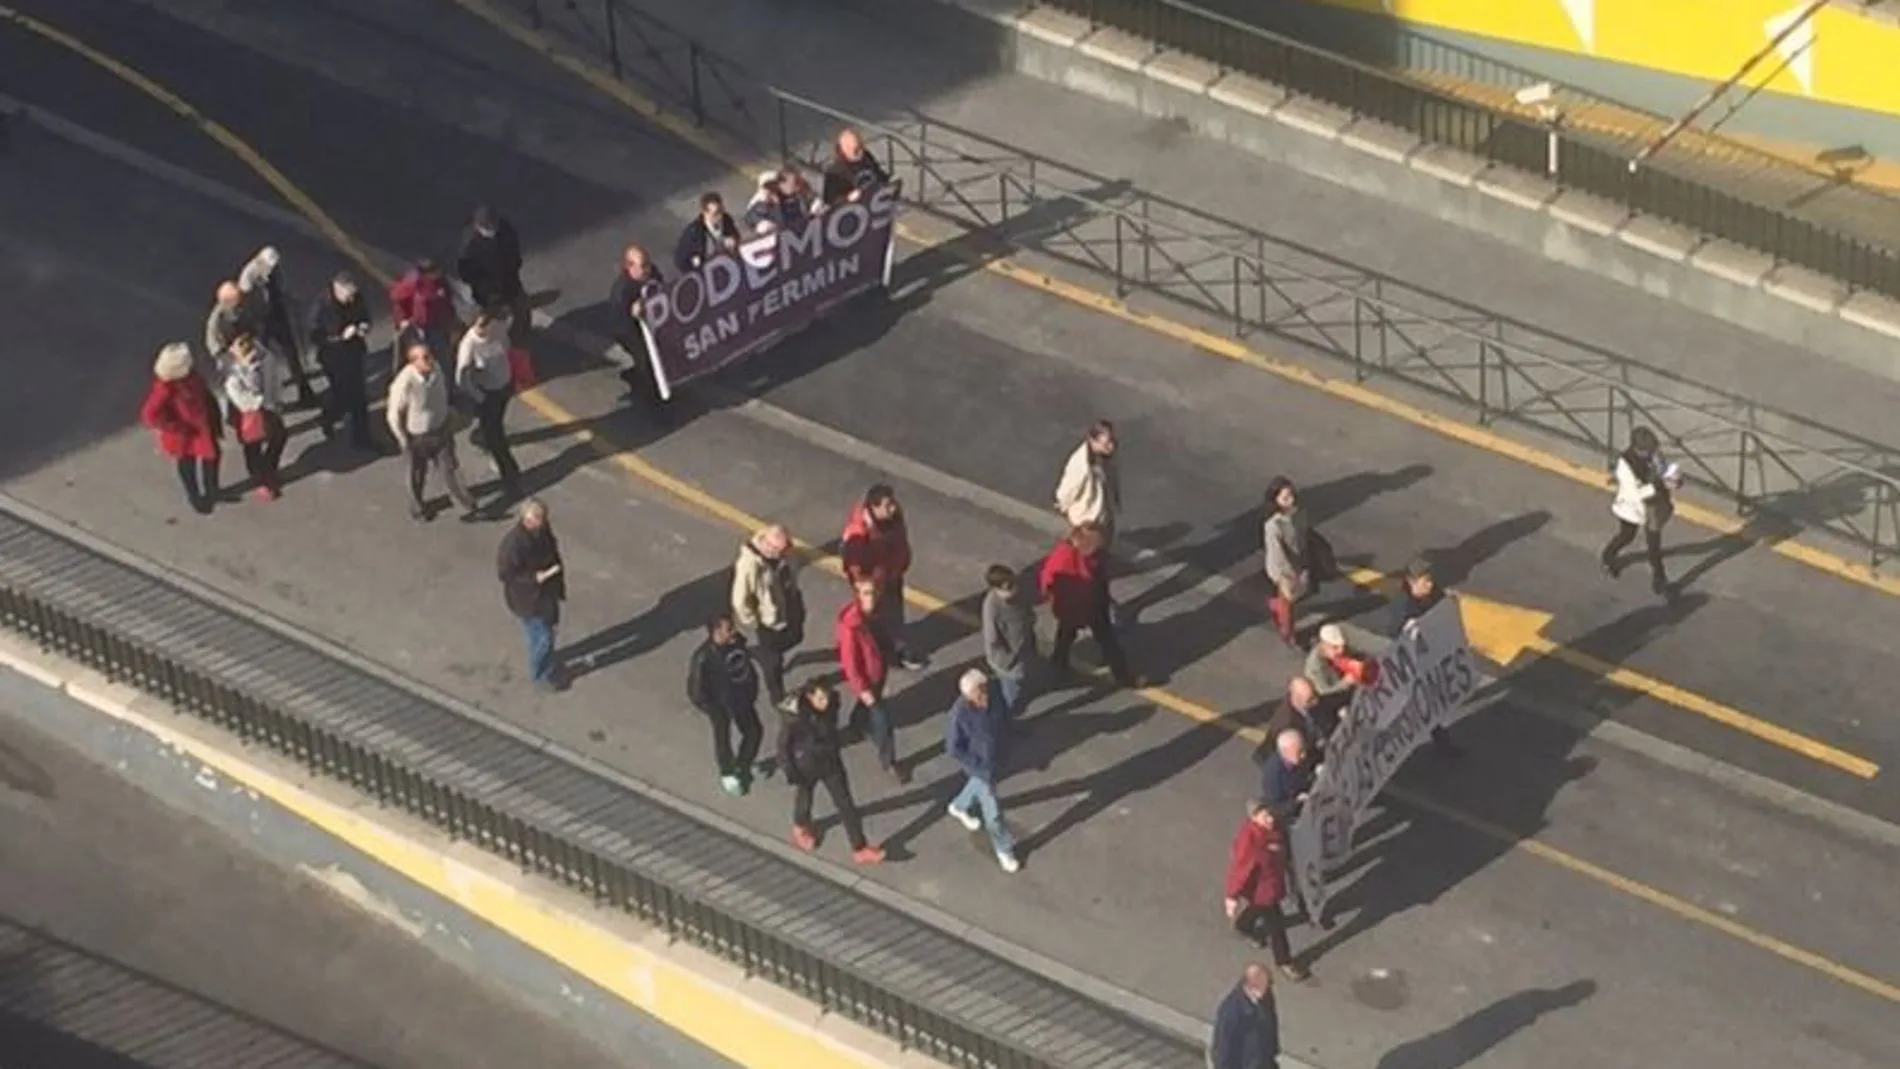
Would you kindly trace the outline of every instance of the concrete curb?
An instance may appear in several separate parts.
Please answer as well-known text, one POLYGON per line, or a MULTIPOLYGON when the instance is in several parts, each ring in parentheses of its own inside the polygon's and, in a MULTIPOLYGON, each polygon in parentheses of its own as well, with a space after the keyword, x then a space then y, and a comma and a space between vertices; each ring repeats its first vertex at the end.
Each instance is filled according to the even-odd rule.
POLYGON ((1046 6, 1029 9, 1001 0, 908 0, 878 5, 877 13, 888 17, 894 7, 943 27, 945 39, 978 39, 1003 68, 1128 107, 1151 117, 1183 122, 1197 133, 1513 244, 1883 377, 1900 380, 1900 300, 1860 290, 1772 258, 1606 202, 1410 134, 1209 63, 1046 6))

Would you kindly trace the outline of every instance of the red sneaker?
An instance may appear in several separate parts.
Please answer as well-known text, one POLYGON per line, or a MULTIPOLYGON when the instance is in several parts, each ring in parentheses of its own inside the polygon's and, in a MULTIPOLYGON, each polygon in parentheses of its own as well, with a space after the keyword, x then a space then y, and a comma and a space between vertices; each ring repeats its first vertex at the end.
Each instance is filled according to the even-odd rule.
POLYGON ((279 496, 279 492, 274 487, 268 486, 259 486, 253 492, 254 497, 261 501, 269 502, 277 500, 279 496))
POLYGON ((795 846, 802 851, 811 852, 817 845, 817 839, 814 833, 808 828, 802 825, 794 825, 791 837, 795 846))
POLYGON ((851 856, 854 863, 862 865, 874 865, 883 861, 886 855, 884 849, 877 845, 869 845, 853 851, 851 856))

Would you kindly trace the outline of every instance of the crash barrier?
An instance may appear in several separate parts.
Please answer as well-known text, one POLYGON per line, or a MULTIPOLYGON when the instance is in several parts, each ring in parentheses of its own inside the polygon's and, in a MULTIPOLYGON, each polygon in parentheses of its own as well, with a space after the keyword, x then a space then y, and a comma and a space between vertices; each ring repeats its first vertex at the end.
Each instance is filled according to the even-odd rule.
POLYGON ((516 0, 526 19, 690 120, 759 153, 817 169, 829 157, 831 136, 843 125, 858 128, 903 186, 907 207, 1113 280, 1118 298, 1142 293, 1214 318, 1240 337, 1265 333, 1289 349, 1346 362, 1356 380, 1379 378, 1427 392, 1485 426, 1504 423, 1559 441, 1603 462, 1605 474, 1635 425, 1653 427, 1690 482, 1728 501, 1750 520, 1747 537, 1773 540, 1808 531, 1824 533, 1879 566, 1900 548, 1900 451, 1474 307, 992 138, 917 114, 880 124, 767 85, 724 58, 622 0, 516 0))
POLYGON ((1205 1062, 1199 1045, 1096 1001, 583 767, 529 736, 478 721, 192 593, 130 559, 115 559, 6 506, 0 506, 0 626, 283 757, 593 899, 599 908, 623 912, 937 1061, 963 1069, 1199 1069, 1205 1062))

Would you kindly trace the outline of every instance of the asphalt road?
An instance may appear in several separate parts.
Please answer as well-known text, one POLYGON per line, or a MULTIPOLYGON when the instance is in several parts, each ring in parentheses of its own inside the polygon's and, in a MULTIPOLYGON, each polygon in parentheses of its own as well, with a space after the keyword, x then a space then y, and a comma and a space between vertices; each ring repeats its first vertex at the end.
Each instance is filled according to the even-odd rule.
MULTIPOLYGON (((786 822, 783 797, 718 797, 700 726, 672 700, 695 627, 720 604, 735 530, 681 510, 573 436, 583 428, 744 508, 826 541, 854 495, 903 456, 1039 509, 1076 429, 1103 413, 1123 426, 1134 526, 1168 549, 1168 562, 1122 587, 1142 615, 1130 645, 1173 691, 1250 723, 1294 666, 1263 634, 1257 615, 1200 590, 1195 575, 1253 571, 1258 487, 1275 469, 1296 473, 1341 550, 1392 567, 1423 546, 1444 550, 1458 580, 1487 596, 1561 609, 1556 636, 1891 765, 1900 758, 1883 694, 1891 601, 1756 552, 1721 560, 1672 611, 1650 602, 1637 575, 1612 586, 1590 564, 1606 515, 1599 495, 1278 383, 928 256, 904 265, 916 288, 894 307, 868 306, 801 338, 731 385, 870 445, 840 447, 741 411, 703 410, 664 428, 617 410, 613 378, 544 340, 549 399, 576 417, 573 427, 514 417, 570 556, 570 652, 590 670, 558 701, 526 693, 488 570, 495 528, 409 525, 393 465, 365 468, 300 436, 290 451, 300 476, 282 501, 191 519, 130 417, 158 339, 196 336, 210 284, 266 239, 283 248, 294 279, 322 279, 341 261, 292 230, 44 134, 30 133, 0 168, 0 289, 32 372, 0 402, 8 491, 395 666, 776 834, 786 822)), ((1892 1064, 1891 1001, 1840 976, 1900 977, 1893 946, 1866 937, 1891 923, 1892 852, 1535 715, 1530 699, 1508 694, 1459 728, 1471 752, 1461 770, 1418 761, 1407 785, 1464 817, 1388 806, 1341 898, 1346 923, 1319 943, 1318 985, 1286 994, 1294 1042, 1332 1068, 1442 1066, 1616 1065, 1892 1064), (1775 942, 1764 943, 1657 907, 1640 889, 1656 889, 1775 942), (1520 835, 1616 874, 1610 880, 1517 847, 1520 835), (1812 951, 1833 969, 1775 952, 1788 945, 1812 951)), ((531 247, 531 280, 560 318, 590 323, 618 246, 631 236, 664 247, 698 188, 725 179, 441 3, 258 5, 203 30, 132 4, 61 4, 61 23, 168 83, 247 138, 363 239, 393 251, 442 250, 467 203, 491 197, 516 217, 531 247), (439 61, 379 21, 425 26, 439 61)), ((875 830, 909 857, 877 878, 1014 941, 1185 1010, 1204 1013, 1243 956, 1217 924, 1214 887, 1229 830, 1253 781, 1247 746, 1135 696, 1077 692, 1046 700, 1022 742, 1004 799, 1030 850, 1026 871, 1007 882, 939 814, 952 783, 934 719, 972 642, 941 615, 918 625, 938 664, 897 699, 917 782, 897 791, 856 766, 875 830)), ((119 86, 9 31, 0 31, 0 69, 24 72, 12 92, 238 190, 258 194, 188 131, 119 86)), ((1536 688, 1792 786, 1879 814, 1895 812, 1884 776, 1864 784, 1649 700, 1559 675, 1536 688)), ((988 562, 1031 562, 1051 532, 988 504, 907 479, 921 588, 964 600, 988 562)), ((820 621, 832 587, 809 579, 820 621)))
MULTIPOLYGON (((204 821, 168 808, 66 746, 23 726, 22 719, 49 712, 13 706, 0 719, 0 939, 7 1011, 0 1014, 0 1063, 30 1069, 235 1064, 224 1060, 242 1042, 261 1060, 273 1050, 284 1059, 270 1064, 403 1069, 556 1066, 577 1069, 643 1063, 637 1056, 611 1057, 424 951, 388 923, 359 911, 310 878, 268 866, 204 821), (86 975, 96 997, 84 1013, 61 1010, 86 975)), ((71 703, 46 691, 46 702, 71 703)))

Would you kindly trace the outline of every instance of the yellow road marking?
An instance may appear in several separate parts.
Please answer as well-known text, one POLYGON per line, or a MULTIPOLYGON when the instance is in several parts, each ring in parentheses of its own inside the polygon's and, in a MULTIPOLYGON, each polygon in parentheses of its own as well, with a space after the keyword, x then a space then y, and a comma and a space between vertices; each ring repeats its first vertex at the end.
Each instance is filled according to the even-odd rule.
MULTIPOLYGON (((1888 1001, 1900 1004, 1899 986, 1728 919, 1634 879, 1569 854, 1534 838, 1436 801, 1394 783, 1387 790, 1394 797, 1515 850, 1519 850, 1787 961, 1888 1001)), ((172 108, 233 152, 323 231, 341 236, 338 249, 374 277, 386 278, 362 250, 320 207, 241 139, 143 75, 61 31, 0 4, 0 18, 76 53, 172 108)), ((578 427, 578 417, 538 391, 528 391, 523 399, 550 423, 577 427, 575 435, 622 468, 705 513, 750 533, 764 521, 614 446, 590 430, 578 427)), ((1199 722, 1221 724, 1239 737, 1256 742, 1264 738, 1260 729, 1235 727, 1219 712, 1156 687, 1140 693, 1160 706, 1199 722)), ((928 612, 944 612, 967 624, 972 619, 942 599, 918 591, 907 590, 907 601, 928 612)), ((508 24, 499 16, 484 11, 478 0, 453 0, 501 28, 508 24)), ((835 571, 836 558, 805 548, 835 571)), ((592 81, 593 74, 580 66, 576 72, 592 81)))

